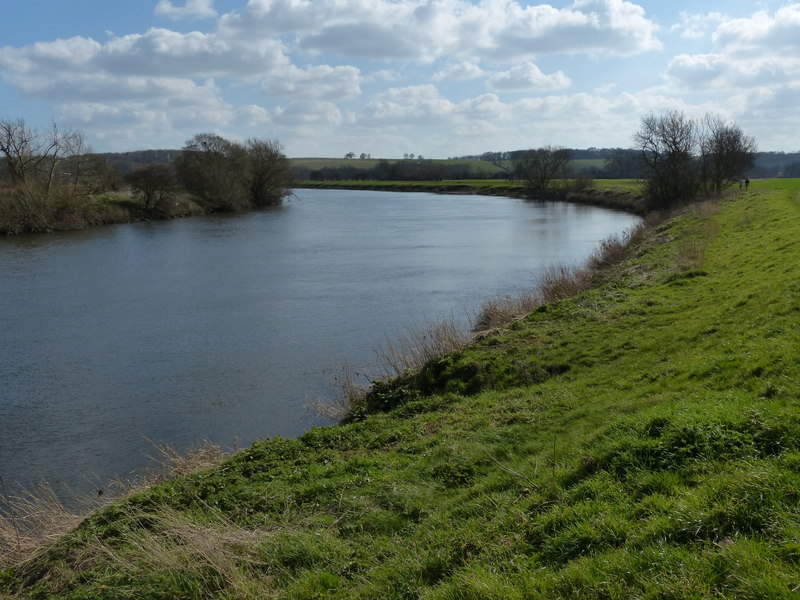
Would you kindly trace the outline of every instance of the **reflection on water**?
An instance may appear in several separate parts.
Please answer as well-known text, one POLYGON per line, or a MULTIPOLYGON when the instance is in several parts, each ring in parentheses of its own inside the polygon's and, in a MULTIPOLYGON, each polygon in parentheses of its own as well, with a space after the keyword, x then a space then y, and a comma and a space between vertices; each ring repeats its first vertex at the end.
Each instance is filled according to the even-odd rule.
POLYGON ((0 353, 0 475, 12 490, 44 479, 80 493, 147 464, 153 441, 185 449, 204 439, 230 446, 276 435, 295 436, 324 420, 307 410, 308 398, 330 394, 331 376, 342 364, 365 365, 375 360, 374 347, 416 325, 451 316, 465 325, 486 297, 530 287, 537 273, 552 264, 574 265, 582 261, 598 241, 635 223, 635 217, 605 210, 554 203, 534 204, 503 198, 369 192, 299 190, 297 199, 270 211, 119 226, 72 233, 0 239, 0 353))

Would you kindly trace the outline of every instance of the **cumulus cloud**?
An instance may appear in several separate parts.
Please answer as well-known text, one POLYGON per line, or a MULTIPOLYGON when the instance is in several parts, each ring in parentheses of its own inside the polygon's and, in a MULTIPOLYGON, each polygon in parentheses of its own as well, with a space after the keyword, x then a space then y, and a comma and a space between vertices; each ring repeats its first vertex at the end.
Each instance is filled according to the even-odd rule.
POLYGON ((486 26, 494 30, 494 35, 490 36, 491 45, 484 48, 495 58, 504 56, 521 57, 555 53, 627 56, 660 48, 661 44, 656 36, 657 26, 645 16, 644 10, 638 5, 622 0, 575 0, 570 7, 558 9, 546 4, 523 6, 515 2, 506 2, 505 19, 501 22, 487 22, 486 26))
POLYGON ((217 16, 217 13, 213 6, 213 0, 186 0, 185 5, 176 5, 170 0, 159 0, 154 10, 155 14, 168 17, 174 19, 197 18, 213 18, 217 16))
POLYGON ((800 13, 800 4, 783 5, 773 15, 761 10, 748 18, 722 19, 711 37, 714 45, 714 52, 698 54, 680 54, 671 59, 664 74, 667 82, 681 90, 716 90, 722 93, 745 87, 775 88, 785 86, 793 86, 800 75, 800 13))
POLYGON ((490 90, 495 91, 551 90, 565 89, 571 85, 571 80, 561 70, 548 75, 543 73, 535 63, 528 62, 521 65, 516 66, 507 71, 496 74, 489 78, 487 84, 490 90))
POLYGON ((266 95, 287 96, 309 99, 341 100, 357 96, 361 93, 360 84, 360 72, 358 68, 350 66, 331 67, 326 64, 306 69, 301 69, 291 66, 276 72, 264 80, 262 84, 262 90, 266 95))
POLYGON ((489 93, 463 101, 457 105, 457 113, 467 121, 479 122, 484 121, 494 123, 510 120, 513 112, 511 106, 502 102, 497 94, 489 93))
POLYGON ((770 54, 800 51, 800 3, 792 3, 780 7, 772 16, 767 11, 760 11, 748 18, 732 19, 724 21, 717 29, 712 38, 717 47, 731 53, 742 54, 763 51, 770 54))
POLYGON ((433 81, 458 80, 467 80, 479 78, 485 76, 486 72, 476 63, 468 61, 448 65, 434 74, 433 81))
POLYGON ((432 123, 452 112, 454 105, 451 101, 443 97, 435 86, 428 84, 395 88, 391 88, 374 96, 366 105, 362 114, 371 122, 391 122, 395 124, 417 124, 432 123))
POLYGON ((680 17, 680 21, 671 27, 670 31, 679 33, 682 38, 689 39, 700 39, 706 37, 718 24, 724 20, 722 13, 716 12, 701 14, 692 14, 685 12, 681 12, 680 17))
POLYGON ((319 135, 320 127, 328 129, 340 125, 342 121, 342 113, 334 103, 321 100, 300 100, 275 110, 275 120, 281 127, 302 128, 309 130, 315 130, 319 135))
POLYGON ((261 75, 289 64, 279 40, 245 40, 227 39, 214 33, 191 32, 186 34, 160 28, 152 28, 145 33, 114 37, 102 44, 92 39, 78 37, 50 42, 40 42, 20 48, 6 47, 0 48, 0 67, 8 72, 29 76, 55 77, 73 74, 106 74, 155 77, 171 76, 180 77, 245 77, 261 75))
POLYGON ((773 11, 759 11, 746 18, 731 19, 719 13, 681 14, 666 40, 691 39, 681 53, 646 66, 663 77, 663 85, 651 89, 627 88, 627 68, 644 63, 627 58, 662 48, 658 26, 635 0, 566 0, 556 3, 498 0, 239 0, 240 8, 218 16, 212 0, 158 0, 156 14, 168 18, 211 19, 195 32, 160 27, 99 40, 86 37, 39 41, 22 47, 0 46, 0 75, 24 95, 47 101, 98 139, 119 139, 125 146, 129 130, 154 141, 178 134, 182 140, 199 130, 236 131, 247 138, 251 130, 269 126, 270 134, 315 144, 323 131, 337 140, 432 140, 424 155, 455 152, 454 145, 481 144, 480 152, 500 143, 507 148, 526 147, 532 143, 572 144, 568 136, 594 137, 596 145, 628 145, 631 115, 676 108, 774 115, 797 100, 800 66, 800 2, 790 2, 773 11), (581 90, 580 56, 588 56, 597 68, 581 90), (515 92, 516 102, 503 101, 507 92, 515 92))
POLYGON ((427 63, 447 55, 470 61, 487 55, 496 60, 514 61, 547 53, 591 53, 624 56, 660 48, 656 25, 646 17, 642 7, 625 0, 574 0, 571 6, 561 9, 545 4, 529 5, 518 0, 485 0, 477 4, 466 0, 440 0, 434 3, 423 0, 356 0, 345 5, 337 0, 302 0, 251 0, 245 9, 225 15, 220 21, 220 30, 242 35, 279 35, 291 32, 299 49, 309 53, 332 53, 338 56, 412 60, 427 63))

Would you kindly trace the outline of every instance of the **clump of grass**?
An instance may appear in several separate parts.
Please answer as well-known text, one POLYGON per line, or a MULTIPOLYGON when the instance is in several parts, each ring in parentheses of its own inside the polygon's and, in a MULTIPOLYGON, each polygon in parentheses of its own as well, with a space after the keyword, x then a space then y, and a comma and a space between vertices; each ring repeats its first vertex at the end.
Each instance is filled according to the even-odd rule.
POLYGON ((524 317, 543 302, 539 294, 534 291, 528 292, 519 292, 513 296, 508 294, 492 298, 484 302, 474 320, 473 331, 481 332, 504 326, 524 317))
POLYGON ((16 496, 3 495, 4 507, 0 504, 0 568, 14 565, 49 545, 77 526, 84 516, 65 507, 51 486, 43 483, 33 490, 22 492, 16 496))
POLYGON ((459 326, 453 319, 449 318, 427 326, 417 326, 410 328, 408 332, 386 342, 376 349, 377 363, 373 368, 377 373, 371 376, 363 370, 357 370, 346 364, 333 379, 337 392, 332 398, 319 398, 309 401, 309 407, 318 414, 335 421, 341 422, 364 408, 369 396, 377 385, 381 387, 393 380, 419 371, 428 363, 464 348, 473 340, 472 335, 459 326))
POLYGON ((472 339, 471 335, 459 326, 453 319, 449 318, 425 327, 413 327, 405 334, 392 341, 388 341, 377 350, 379 366, 382 370, 384 379, 390 379, 418 371, 431 361, 462 349, 468 345, 472 339))
POLYGON ((154 445, 158 455, 152 458, 157 466, 143 472, 128 480, 118 479, 112 482, 98 495, 77 500, 75 509, 68 507, 51 486, 43 482, 33 490, 24 490, 13 497, 0 488, 0 507, 0 568, 12 566, 20 563, 74 529, 91 513, 120 500, 164 482, 204 470, 217 465, 230 454, 217 445, 206 441, 182 453, 165 444, 154 445))
POLYGON ((563 266, 553 266, 545 271, 539 278, 538 287, 543 301, 547 303, 560 301, 573 297, 586 290, 588 286, 588 281, 582 270, 578 269, 574 270, 563 266))
POLYGON ((708 244, 707 240, 701 239, 695 239, 682 242, 678 245, 675 260, 675 266, 678 271, 685 271, 702 268, 705 262, 706 249, 708 244))
POLYGON ((319 415, 336 422, 341 422, 356 406, 362 406, 373 382, 372 378, 365 373, 360 372, 350 365, 345 364, 341 368, 339 374, 333 376, 333 382, 337 392, 331 397, 310 399, 309 408, 319 415))
MULTIPOLYGON (((89 555, 100 555, 112 568, 112 572, 123 573, 149 582, 152 589, 181 596, 202 590, 208 595, 225 590, 226 597, 249 598, 257 596, 259 591, 270 587, 269 565, 258 548, 266 535, 266 531, 244 528, 210 508, 199 522, 186 513, 161 506, 155 513, 128 507, 116 518, 130 522, 146 522, 149 526, 125 532, 124 545, 115 540, 95 539, 84 552, 89 555)), ((105 588, 114 584, 118 576, 111 575, 107 583, 101 583, 99 587, 105 588)))
POLYGON ((219 445, 203 440, 197 445, 183 452, 180 452, 168 444, 153 444, 158 454, 150 458, 158 465, 157 467, 144 474, 141 478, 122 485, 131 492, 139 480, 140 485, 147 488, 163 481, 181 477, 217 466, 225 459, 238 450, 227 451, 219 445))

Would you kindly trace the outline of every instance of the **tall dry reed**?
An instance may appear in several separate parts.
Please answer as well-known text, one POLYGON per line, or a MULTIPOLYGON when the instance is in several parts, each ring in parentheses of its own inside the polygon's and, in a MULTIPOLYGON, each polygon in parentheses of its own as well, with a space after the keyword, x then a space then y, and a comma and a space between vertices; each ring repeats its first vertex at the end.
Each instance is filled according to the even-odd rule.
POLYGON ((0 485, 0 568, 9 567, 24 561, 79 525, 90 513, 166 480, 190 474, 215 466, 230 454, 217 445, 205 441, 198 446, 182 453, 166 445, 155 445, 156 455, 153 459, 157 465, 128 480, 117 479, 109 483, 100 495, 78 499, 75 508, 69 508, 50 485, 43 483, 32 490, 28 490, 12 495, 7 492, 4 485, 0 485))

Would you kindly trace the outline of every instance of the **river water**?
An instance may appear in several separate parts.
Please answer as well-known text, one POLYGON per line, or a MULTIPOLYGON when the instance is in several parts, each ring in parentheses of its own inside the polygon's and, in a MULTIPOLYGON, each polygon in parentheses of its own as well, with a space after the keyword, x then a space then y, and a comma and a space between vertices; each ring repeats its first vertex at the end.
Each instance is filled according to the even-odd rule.
POLYGON ((149 464, 156 442, 184 450, 204 440, 230 447, 277 435, 295 437, 312 426, 329 423, 307 408, 310 399, 332 395, 332 378, 345 363, 361 369, 375 362, 375 348, 414 327, 452 317, 466 326, 487 297, 532 287, 537 275, 551 265, 577 266, 601 240, 634 224, 637 218, 620 212, 560 203, 531 203, 507 198, 357 191, 300 190, 285 205, 266 211, 97 228, 86 231, 0 239, 0 477, 8 495, 47 480, 64 496, 89 494, 115 476, 125 477, 149 464))

